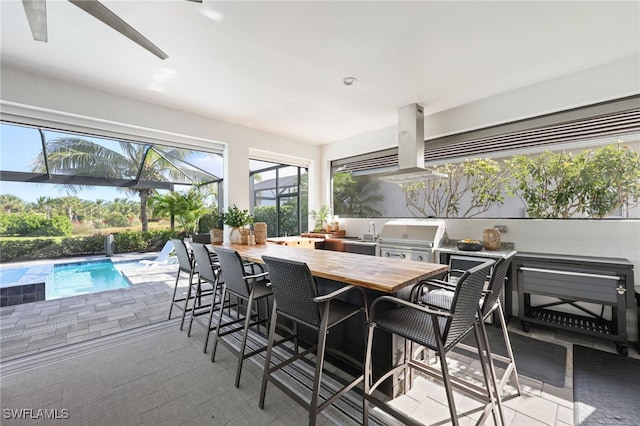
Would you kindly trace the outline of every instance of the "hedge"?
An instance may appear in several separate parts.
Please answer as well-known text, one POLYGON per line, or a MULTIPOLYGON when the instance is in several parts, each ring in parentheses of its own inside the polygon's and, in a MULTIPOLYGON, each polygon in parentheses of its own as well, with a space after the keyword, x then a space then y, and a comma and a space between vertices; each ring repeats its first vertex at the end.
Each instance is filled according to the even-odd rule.
POLYGON ((68 217, 60 215, 56 215, 51 218, 47 218, 43 215, 32 213, 13 213, 11 214, 0 214, 0 235, 33 237, 48 236, 70 236, 72 232, 72 224, 68 217))
MULTIPOLYGON (((90 236, 59 238, 42 238, 0 239, 0 262, 40 259, 103 254, 105 253, 104 247, 105 235, 100 234, 90 236)), ((160 250, 168 239, 181 236, 177 232, 169 230, 155 230, 153 231, 127 231, 114 234, 115 253, 155 251, 160 250)))

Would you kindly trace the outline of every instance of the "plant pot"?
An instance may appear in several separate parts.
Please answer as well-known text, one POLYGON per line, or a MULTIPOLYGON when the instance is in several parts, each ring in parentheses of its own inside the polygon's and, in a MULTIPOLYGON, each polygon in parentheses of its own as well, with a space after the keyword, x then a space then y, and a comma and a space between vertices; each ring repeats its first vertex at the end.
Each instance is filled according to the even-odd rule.
POLYGON ((241 235, 240 230, 242 228, 236 227, 232 227, 229 235, 229 239, 231 244, 240 244, 241 235))
POLYGON ((224 234, 223 229, 215 228, 214 228, 210 230, 211 242, 211 244, 218 245, 223 244, 224 240, 224 234))

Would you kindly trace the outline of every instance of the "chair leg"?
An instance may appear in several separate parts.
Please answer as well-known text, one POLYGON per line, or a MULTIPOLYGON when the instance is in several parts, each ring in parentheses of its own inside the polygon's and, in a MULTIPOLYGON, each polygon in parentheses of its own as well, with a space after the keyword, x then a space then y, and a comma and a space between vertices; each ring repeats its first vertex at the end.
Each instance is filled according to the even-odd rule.
POLYGON ((276 326, 277 314, 277 308, 274 300, 273 305, 269 334, 268 342, 265 359, 265 363, 263 372, 263 376, 260 395, 259 404, 260 409, 264 409, 264 405, 266 393, 266 389, 268 380, 271 356, 272 354, 273 343, 275 339, 276 326))
MULTIPOLYGON (((201 304, 201 280, 199 276, 198 278, 196 292, 196 294, 194 300, 193 312, 190 318, 189 326, 188 328, 187 337, 190 337, 193 321, 194 317, 193 313, 195 313, 196 306, 195 299, 197 297, 200 302, 200 306, 201 304)), ((214 296, 214 302, 215 300, 215 294, 214 296)))
POLYGON ((433 326, 437 344, 437 349, 442 372, 443 383, 444 385, 452 423, 455 426, 459 426, 459 424, 453 393, 451 378, 449 374, 446 358, 446 354, 444 350, 444 345, 442 341, 440 329, 437 317, 432 314, 431 319, 433 326))
POLYGON ((480 363, 484 380, 485 388, 489 402, 487 403, 478 423, 483 425, 490 411, 495 425, 504 425, 504 416, 502 412, 502 406, 499 404, 500 414, 500 423, 498 420, 498 416, 496 408, 496 401, 495 396, 498 392, 497 383, 495 379, 495 370, 492 368, 493 360, 489 351, 488 341, 481 328, 482 321, 475 320, 473 330, 477 348, 480 363))
POLYGON ((486 353, 486 359, 488 370, 488 377, 492 383, 487 382, 486 384, 493 408, 494 423, 498 424, 495 414, 495 408, 497 407, 501 424, 505 426, 505 420, 500 391, 498 384, 497 377, 491 351, 485 324, 483 320, 478 320, 479 330, 474 329, 478 346, 481 347, 480 339, 484 340, 482 344, 486 353), (492 391, 489 386, 491 383, 492 391))
MULTIPOLYGON (((213 318, 213 314, 215 310, 216 306, 215 300, 219 289, 218 283, 214 283, 213 294, 213 300, 208 317, 206 334, 204 343, 203 352, 206 353, 210 334, 212 330, 211 325, 213 318)), ((223 295, 220 295, 219 300, 220 304, 224 305, 224 300, 223 295)))
POLYGON ((178 285, 179 280, 181 271, 179 268, 178 271, 174 287, 173 295, 172 296, 168 319, 169 320, 171 319, 172 309, 175 303, 178 285))
MULTIPOLYGON (((183 330, 184 322, 185 322, 186 314, 188 310, 189 301, 191 298, 191 293, 192 281, 193 273, 192 271, 189 275, 188 289, 186 298, 185 299, 185 304, 183 312, 180 330, 183 330)), ((194 307, 195 305, 195 299, 194 301, 194 307)))
POLYGON ((254 294, 253 289, 249 295, 249 299, 247 303, 245 322, 243 330, 242 343, 241 341, 240 351, 238 355, 238 362, 236 374, 235 387, 239 389, 240 380, 244 358, 246 344, 248 332, 251 321, 252 314, 251 310, 254 300, 254 294))
POLYGON ((514 375, 516 385, 517 395, 521 395, 521 388, 519 378, 510 340, 508 333, 507 326, 504 316, 502 308, 499 300, 497 301, 498 306, 497 309, 504 340, 507 352, 508 357, 512 365, 512 372, 514 375))
MULTIPOLYGON (((215 362, 215 357, 217 345, 221 328, 223 310, 224 306, 222 303, 219 310, 219 315, 214 337, 213 345, 212 349, 211 362, 215 362)), ((226 294, 226 286, 224 283, 222 293, 223 297, 223 299, 226 294)))
POLYGON ((363 387, 363 391, 364 395, 363 400, 363 425, 368 425, 369 417, 369 403, 367 397, 370 393, 370 389, 372 382, 372 376, 371 353, 372 347, 373 337, 375 326, 371 324, 368 328, 367 339, 367 343, 365 353, 365 357, 363 387))
POLYGON ((309 425, 311 426, 315 425, 318 412, 318 405, 320 391, 320 387, 323 371, 327 331, 328 321, 328 304, 325 304, 322 319, 319 330, 318 343, 316 355, 316 362, 313 388, 309 412, 309 425))

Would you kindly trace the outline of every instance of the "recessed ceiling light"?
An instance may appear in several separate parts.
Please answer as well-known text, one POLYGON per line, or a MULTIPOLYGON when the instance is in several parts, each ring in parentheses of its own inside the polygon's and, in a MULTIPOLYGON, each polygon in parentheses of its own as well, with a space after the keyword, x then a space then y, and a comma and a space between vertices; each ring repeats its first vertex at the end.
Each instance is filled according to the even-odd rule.
POLYGON ((348 86, 350 86, 356 84, 358 80, 354 77, 347 77, 342 80, 343 85, 348 86))

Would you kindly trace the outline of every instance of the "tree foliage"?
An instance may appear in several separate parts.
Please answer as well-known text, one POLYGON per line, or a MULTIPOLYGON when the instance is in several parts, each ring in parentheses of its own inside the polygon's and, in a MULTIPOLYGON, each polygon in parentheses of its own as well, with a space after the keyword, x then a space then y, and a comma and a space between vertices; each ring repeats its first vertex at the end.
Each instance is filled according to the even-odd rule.
POLYGON ((385 198, 379 193, 380 185, 378 181, 366 176, 361 176, 355 177, 349 172, 338 172, 333 174, 333 210, 335 215, 340 215, 348 217, 380 217, 382 214, 377 207, 385 198))
POLYGON ((445 164, 431 167, 434 172, 446 174, 447 177, 432 179, 400 185, 405 196, 406 206, 415 217, 473 217, 485 212, 495 205, 503 203, 508 171, 493 159, 475 159, 453 164, 445 164))
POLYGON ((197 189, 193 188, 185 192, 172 192, 162 195, 155 195, 151 197, 149 201, 153 212, 160 216, 168 216, 175 217, 183 231, 189 235, 197 232, 199 218, 208 213, 209 209, 205 206, 204 199, 197 189))
POLYGON ((625 205, 634 206, 640 203, 640 155, 627 146, 619 144, 611 144, 595 150, 586 150, 576 155, 564 152, 554 153, 547 151, 536 157, 521 155, 514 156, 509 162, 513 172, 514 181, 510 188, 510 192, 521 197, 525 204, 528 216, 535 218, 567 218, 580 215, 603 217, 611 214, 625 205))
MULTIPOLYGON (((171 157, 179 159, 186 155, 186 150, 173 149, 166 155, 161 155, 148 145, 125 142, 119 142, 120 151, 113 150, 92 141, 75 137, 64 137, 51 140, 46 142, 47 164, 43 152, 34 161, 33 172, 46 172, 48 167, 50 172, 72 175, 87 176, 94 176, 107 179, 112 178, 121 178, 138 179, 142 181, 166 181, 168 176, 182 178, 185 171, 179 172, 166 158, 171 157)), ((119 188, 131 194, 137 194, 140 199, 140 219, 143 231, 148 230, 147 198, 155 192, 150 188, 119 188)), ((62 185, 67 191, 74 193, 88 186, 78 185, 62 185)))

